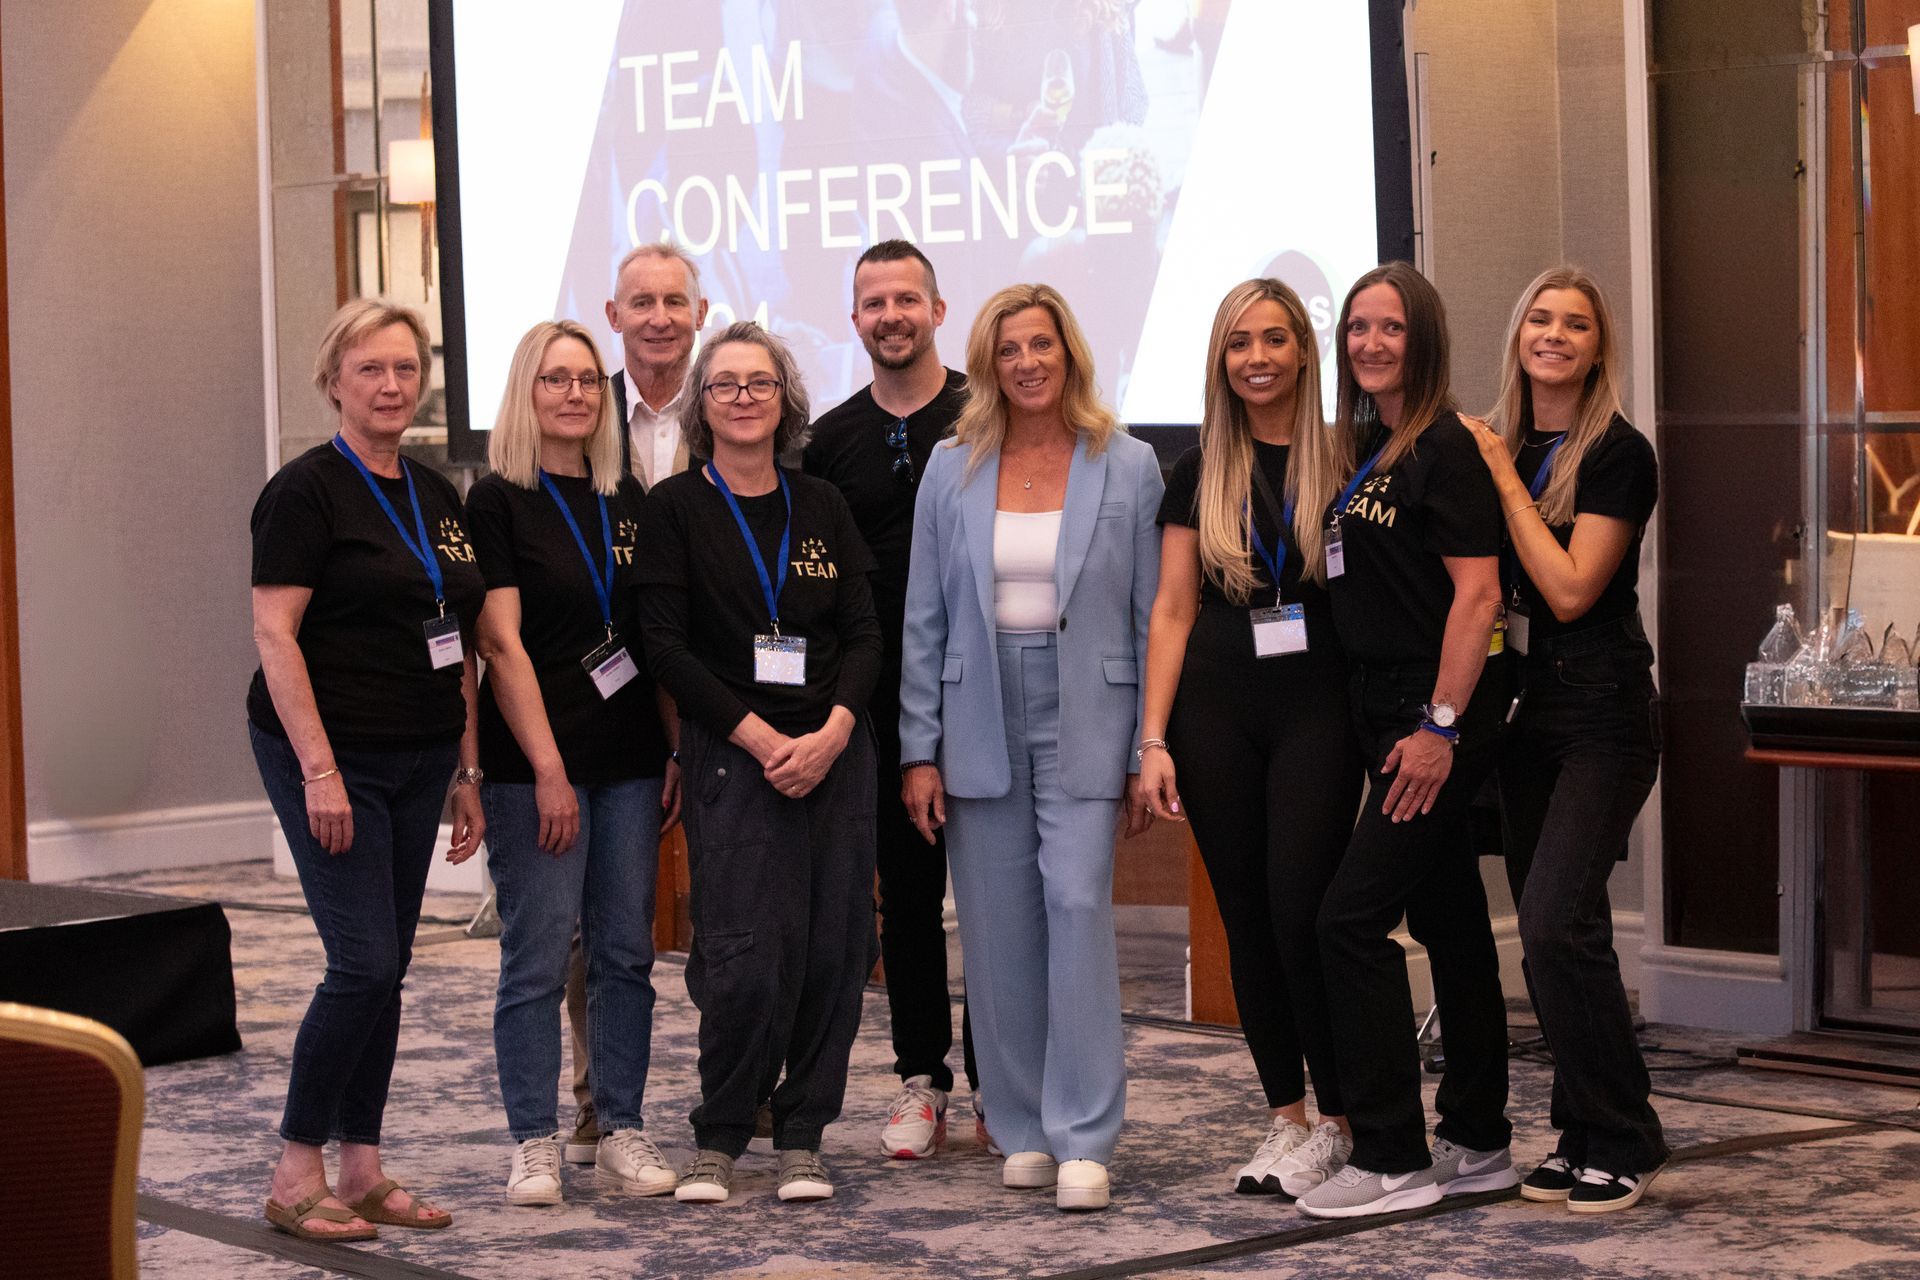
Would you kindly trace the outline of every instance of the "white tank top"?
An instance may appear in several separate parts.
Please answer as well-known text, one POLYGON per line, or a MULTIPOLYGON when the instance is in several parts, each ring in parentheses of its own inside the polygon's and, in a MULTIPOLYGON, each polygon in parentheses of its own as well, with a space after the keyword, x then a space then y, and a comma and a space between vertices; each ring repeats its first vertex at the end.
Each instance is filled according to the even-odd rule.
POLYGON ((1057 629, 1058 607, 1055 569, 1062 511, 1023 513, 996 510, 993 559, 995 624, 998 632, 1051 632, 1057 629))

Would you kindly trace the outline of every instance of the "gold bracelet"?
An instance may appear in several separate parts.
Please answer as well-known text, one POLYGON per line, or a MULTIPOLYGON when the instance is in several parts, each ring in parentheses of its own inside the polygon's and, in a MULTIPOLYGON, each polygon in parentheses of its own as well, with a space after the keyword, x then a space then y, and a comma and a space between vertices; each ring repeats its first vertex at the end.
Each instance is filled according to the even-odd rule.
POLYGON ((1514 509, 1506 513, 1505 520, 1509 523, 1513 517, 1523 511, 1535 508, 1537 503, 1530 502, 1514 509))
POLYGON ((337 766, 321 772, 310 778, 302 778, 302 787, 309 786, 339 774, 339 770, 337 766))

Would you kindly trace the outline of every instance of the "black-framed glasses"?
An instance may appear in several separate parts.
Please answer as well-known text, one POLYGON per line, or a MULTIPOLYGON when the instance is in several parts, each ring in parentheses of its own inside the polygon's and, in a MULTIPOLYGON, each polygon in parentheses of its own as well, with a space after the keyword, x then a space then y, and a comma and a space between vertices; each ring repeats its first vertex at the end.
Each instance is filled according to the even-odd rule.
POLYGON ((908 425, 905 418, 900 418, 888 432, 887 443, 896 453, 891 465, 895 480, 912 485, 917 479, 914 464, 908 449, 908 425))
POLYGON ((754 402, 766 402, 778 395, 783 385, 778 378, 752 378, 743 383, 729 379, 719 380, 706 384, 702 390, 717 404, 730 404, 738 401, 743 392, 754 402))
POLYGON ((598 373, 583 374, 576 376, 557 372, 538 375, 538 381, 552 394, 563 397, 569 394, 574 383, 579 383, 582 395, 594 398, 602 393, 606 380, 605 375, 598 373))

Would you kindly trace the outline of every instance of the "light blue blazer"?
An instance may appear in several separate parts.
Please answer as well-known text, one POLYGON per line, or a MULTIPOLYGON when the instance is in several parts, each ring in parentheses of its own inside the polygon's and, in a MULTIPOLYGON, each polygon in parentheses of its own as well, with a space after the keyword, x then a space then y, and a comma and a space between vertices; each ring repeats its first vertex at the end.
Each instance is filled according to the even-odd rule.
MULTIPOLYGON (((1127 774, 1139 770, 1134 751, 1141 716, 1149 615, 1157 584, 1161 538, 1156 518, 1164 486, 1155 453, 1148 444, 1117 430, 1100 456, 1089 458, 1083 436, 1070 463, 1055 570, 1061 615, 1058 621, 1060 786, 1067 795, 1083 799, 1115 799, 1123 796, 1127 774)), ((993 549, 999 455, 987 457, 970 478, 964 475, 969 449, 947 439, 935 448, 919 483, 905 611, 900 729, 903 761, 934 760, 947 793, 971 799, 1006 796, 1011 784, 994 621, 993 549)))

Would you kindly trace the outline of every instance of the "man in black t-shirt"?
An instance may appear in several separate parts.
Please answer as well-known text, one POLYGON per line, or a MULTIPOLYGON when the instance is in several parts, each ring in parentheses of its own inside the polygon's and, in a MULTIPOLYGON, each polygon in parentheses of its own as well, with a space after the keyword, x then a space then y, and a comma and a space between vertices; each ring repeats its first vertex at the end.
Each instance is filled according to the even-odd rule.
MULTIPOLYGON (((929 849, 895 799, 899 791, 898 700, 905 598, 917 481, 935 444, 951 432, 966 397, 964 376, 941 365, 934 336, 945 315, 932 264, 909 242, 889 239, 866 250, 855 265, 852 322, 872 361, 873 382, 816 420, 803 459, 804 472, 829 480, 840 489, 876 562, 871 589, 884 640, 883 666, 870 705, 879 765, 877 847, 881 941, 900 1091, 892 1105, 879 1142, 884 1155, 913 1159, 932 1155, 945 1129, 945 1109, 954 1074, 945 1059, 953 1043, 943 911, 947 870, 943 838, 929 849)), ((970 1085, 977 1085, 969 1040, 963 1051, 970 1085)))

